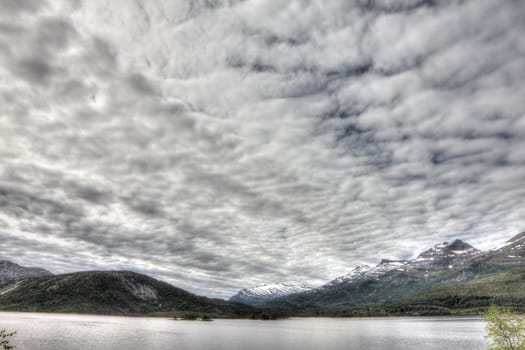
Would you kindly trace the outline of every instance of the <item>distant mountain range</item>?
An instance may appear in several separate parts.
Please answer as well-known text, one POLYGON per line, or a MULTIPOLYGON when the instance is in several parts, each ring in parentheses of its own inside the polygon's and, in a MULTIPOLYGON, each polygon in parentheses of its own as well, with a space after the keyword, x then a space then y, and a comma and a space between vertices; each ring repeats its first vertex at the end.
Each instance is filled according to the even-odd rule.
POLYGON ((127 271, 94 271, 55 275, 45 269, 24 267, 8 261, 0 261, 0 310, 23 311, 88 313, 130 315, 186 315, 195 313, 212 317, 233 318, 270 318, 286 315, 310 316, 321 315, 331 316, 420 314, 477 314, 491 304, 503 305, 525 312, 525 232, 512 238, 502 247, 487 251, 481 251, 460 240, 442 243, 422 252, 413 260, 381 260, 377 266, 362 265, 318 288, 287 283, 261 286, 241 290, 228 301, 198 296, 166 283, 144 275, 127 271))
POLYGON ((313 290, 313 287, 298 284, 286 283, 279 283, 281 284, 264 285, 252 288, 244 289, 239 292, 229 299, 229 301, 243 303, 248 305, 257 306, 262 305, 276 298, 308 291, 313 290))
MULTIPOLYGON (((525 267, 525 232, 510 239, 502 248, 486 251, 481 251, 460 240, 442 243, 422 252, 415 259, 405 260, 390 260, 384 259, 376 266, 361 265, 355 268, 348 274, 337 278, 318 288, 285 295, 275 293, 270 289, 245 289, 232 298, 240 302, 261 307, 277 307, 290 309, 300 313, 304 310, 323 309, 339 310, 371 307, 375 310, 380 310, 383 305, 423 305, 425 300, 431 305, 437 300, 431 299, 437 295, 446 299, 455 296, 456 291, 462 291, 464 297, 468 296, 467 291, 471 291, 476 282, 483 283, 483 292, 477 306, 484 307, 495 301, 507 300, 511 304, 520 303, 525 306, 525 291, 522 299, 521 294, 496 288, 499 280, 511 279, 515 285, 520 284, 518 291, 525 290, 525 275, 519 267, 525 267), (237 298, 241 293, 244 298, 237 298), (485 283, 490 281, 491 286, 485 283)), ((446 308, 447 302, 442 302, 440 306, 446 308)))

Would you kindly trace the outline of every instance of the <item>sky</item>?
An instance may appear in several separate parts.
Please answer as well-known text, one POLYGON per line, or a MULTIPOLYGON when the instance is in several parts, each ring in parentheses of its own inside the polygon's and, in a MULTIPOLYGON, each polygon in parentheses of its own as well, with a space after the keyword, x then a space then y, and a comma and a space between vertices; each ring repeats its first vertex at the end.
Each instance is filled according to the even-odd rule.
POLYGON ((484 250, 501 244, 525 228, 525 1, 517 0, 107 0, 66 1, 0 0, 0 258, 58 273, 98 269, 126 269, 148 274, 200 295, 227 298, 242 288, 287 281, 319 286, 363 263, 376 264, 382 258, 410 258, 435 244, 458 238, 484 250))

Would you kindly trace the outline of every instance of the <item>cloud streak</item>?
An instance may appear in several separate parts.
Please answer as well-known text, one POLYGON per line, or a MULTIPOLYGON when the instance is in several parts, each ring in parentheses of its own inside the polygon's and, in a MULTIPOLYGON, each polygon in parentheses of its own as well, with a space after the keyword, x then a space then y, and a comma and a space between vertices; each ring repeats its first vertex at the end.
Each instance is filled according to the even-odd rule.
POLYGON ((525 213, 522 199, 525 194, 525 61, 525 4, 520 1, 389 0, 319 1, 111 1, 41 2, 5 0, 0 3, 0 234, 4 257, 61 272, 83 269, 124 268, 148 273, 200 294, 226 297, 249 285, 290 280, 316 285, 343 274, 357 264, 385 258, 406 258, 439 241, 461 238, 483 249, 496 245, 523 229, 525 213))

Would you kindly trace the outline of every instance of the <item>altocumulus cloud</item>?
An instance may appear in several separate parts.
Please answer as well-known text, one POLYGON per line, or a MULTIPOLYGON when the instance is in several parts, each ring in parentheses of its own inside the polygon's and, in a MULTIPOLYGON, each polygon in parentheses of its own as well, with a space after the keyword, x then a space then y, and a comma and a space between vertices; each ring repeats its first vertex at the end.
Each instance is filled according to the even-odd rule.
POLYGON ((309 1, 271 0, 45 1, 0 0, 0 235, 3 257, 61 272, 91 269, 131 269, 153 275, 200 294, 225 297, 242 287, 291 279, 316 285, 344 273, 360 262, 374 263, 381 257, 406 258, 437 242, 460 237, 484 249, 499 244, 525 227, 525 3, 519 0, 357 0, 309 1))

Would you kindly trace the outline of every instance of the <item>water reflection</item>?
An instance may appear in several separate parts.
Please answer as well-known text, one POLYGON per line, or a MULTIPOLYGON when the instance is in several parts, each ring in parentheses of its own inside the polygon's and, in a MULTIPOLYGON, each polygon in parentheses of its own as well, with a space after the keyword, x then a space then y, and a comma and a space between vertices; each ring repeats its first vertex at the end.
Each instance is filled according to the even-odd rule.
POLYGON ((133 350, 154 349, 164 350, 171 349, 189 350, 220 349, 236 350, 247 349, 258 350, 267 349, 300 350, 334 349, 386 349, 393 350, 430 349, 451 350, 455 349, 470 350, 485 349, 483 322, 475 318, 381 318, 335 319, 319 318, 270 321, 234 320, 216 320, 212 322, 178 321, 164 319, 72 315, 10 313, 0 313, 0 327, 19 332, 14 340, 18 350, 76 350, 99 349, 133 350))

